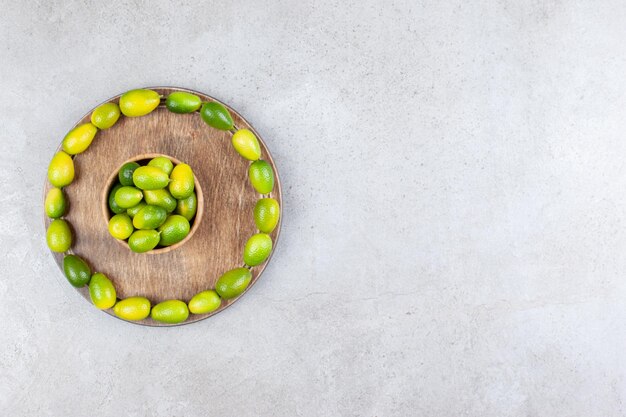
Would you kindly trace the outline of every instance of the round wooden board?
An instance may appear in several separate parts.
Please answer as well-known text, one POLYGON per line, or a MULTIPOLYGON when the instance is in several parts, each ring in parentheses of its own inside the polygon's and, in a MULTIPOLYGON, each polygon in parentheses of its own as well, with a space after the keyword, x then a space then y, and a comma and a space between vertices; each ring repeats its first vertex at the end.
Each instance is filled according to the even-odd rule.
MULTIPOLYGON (((122 116, 112 128, 98 132, 91 146, 83 153, 74 158, 76 174, 74 181, 63 189, 71 205, 65 218, 71 225, 74 239, 71 251, 86 260, 94 272, 102 272, 113 281, 120 299, 132 296, 145 296, 154 304, 169 299, 179 299, 186 302, 198 292, 214 288, 216 280, 227 270, 243 266, 243 248, 247 239, 257 231, 253 216, 253 207, 261 196, 251 186, 248 179, 249 162, 240 156, 233 148, 231 142, 232 133, 211 128, 203 122, 198 113, 186 114, 173 114, 162 105, 144 117, 129 118, 122 116), (197 230, 184 244, 172 251, 154 254, 136 254, 108 234, 108 220, 101 209, 108 179, 124 162, 144 154, 165 154, 189 164, 202 188, 204 199, 204 211, 194 221, 199 222, 197 230)), ((282 208, 281 187, 278 172, 270 153, 261 137, 244 118, 231 108, 225 105, 231 113, 236 129, 245 128, 252 130, 260 141, 263 159, 270 163, 275 173, 275 187, 269 197, 275 198, 282 208)), ((152 87, 163 97, 174 91, 188 91, 200 96, 203 101, 219 101, 205 94, 180 88, 152 87)), ((185 324, 201 320, 221 311, 243 296, 223 301, 219 309, 207 315, 190 315, 185 324)), ((252 268, 253 277, 248 290, 256 283, 272 256, 265 263, 252 268)), ((280 222, 271 234, 275 250, 281 226, 280 222)), ((154 326, 169 326, 149 319, 133 323, 154 326)), ((63 254, 53 253, 54 258, 62 271, 63 254)), ((91 303, 87 286, 77 290, 91 303)), ((92 109, 76 125, 89 122, 92 109)), ((46 178, 44 189, 44 197, 51 186, 46 178)), ((46 229, 51 221, 44 215, 46 229)), ((118 102, 119 95, 107 101, 118 102)), ((112 315, 112 310, 104 310, 112 315)))

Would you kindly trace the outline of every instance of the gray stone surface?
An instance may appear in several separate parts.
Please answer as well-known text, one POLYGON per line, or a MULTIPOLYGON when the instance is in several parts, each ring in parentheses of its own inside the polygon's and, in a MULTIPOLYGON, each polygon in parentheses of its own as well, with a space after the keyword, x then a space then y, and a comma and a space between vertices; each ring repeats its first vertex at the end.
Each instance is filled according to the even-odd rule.
POLYGON ((626 6, 620 1, 453 1, 234 2, 166 1, 0 1, 0 142, 4 151, 0 171, 0 318, 0 415, 31 416, 510 416, 621 416, 626 414, 625 188, 626 182, 626 6), (177 328, 157 329, 128 325, 93 309, 65 282, 44 245, 41 192, 49 158, 67 129, 93 105, 124 90, 145 85, 179 85, 207 92, 236 107, 262 132, 274 154, 284 182, 284 230, 276 255, 260 283, 234 307, 208 321, 177 328))

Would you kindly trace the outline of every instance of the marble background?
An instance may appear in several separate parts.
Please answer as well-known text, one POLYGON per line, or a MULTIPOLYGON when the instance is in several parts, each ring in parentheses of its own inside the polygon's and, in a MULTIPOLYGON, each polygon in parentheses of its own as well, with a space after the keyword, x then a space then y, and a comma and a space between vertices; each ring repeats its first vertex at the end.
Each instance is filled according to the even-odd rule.
POLYGON ((618 1, 269 1, 202 2, 198 1, 0 1, 0 141, 2 148, 0 179, 0 414, 20 416, 495 416, 622 416, 626 414, 626 277, 626 197, 626 4, 618 1), (233 307, 209 320, 179 328, 158 329, 129 325, 96 311, 66 283, 45 246, 41 192, 50 156, 70 126, 98 102, 126 90, 147 85, 177 85, 206 92, 236 107, 262 134, 276 159, 285 186, 282 240, 262 280, 233 307))

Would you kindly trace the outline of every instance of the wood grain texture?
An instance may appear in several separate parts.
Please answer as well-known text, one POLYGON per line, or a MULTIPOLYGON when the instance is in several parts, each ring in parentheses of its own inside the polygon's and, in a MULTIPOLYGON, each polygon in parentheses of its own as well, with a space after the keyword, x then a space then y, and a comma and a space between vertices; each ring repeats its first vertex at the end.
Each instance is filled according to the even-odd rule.
MULTIPOLYGON (((74 238, 71 251, 86 260, 94 271, 102 272, 113 281, 120 299, 132 296, 146 296, 153 304, 170 299, 189 300, 194 294, 207 289, 213 289, 218 278, 226 271, 243 265, 243 250, 246 240, 257 231, 253 217, 253 207, 261 196, 250 186, 248 178, 248 162, 233 149, 231 142, 232 133, 211 128, 202 121, 198 113, 176 114, 170 112, 162 105, 144 117, 132 118, 122 117, 112 128, 100 131, 87 151, 74 157, 76 173, 74 182, 63 189, 71 205, 65 219, 71 224, 74 238), (151 254, 136 254, 108 234, 108 218, 102 207, 109 181, 123 163, 146 154, 165 154, 190 165, 203 192, 203 210, 195 220, 195 233, 185 242, 174 250, 151 254)), ((278 172, 270 153, 260 135, 233 109, 227 106, 237 128, 251 129, 260 141, 263 159, 269 162, 274 170, 276 181, 274 190, 269 196, 277 200, 282 208, 281 187, 278 172)), ((187 91, 195 93, 205 101, 218 101, 200 92, 177 88, 152 87, 164 97, 173 91, 187 91)), ((185 324, 204 319, 221 311, 243 296, 228 301, 224 300, 219 310, 207 315, 191 315, 185 324)), ((256 283, 272 256, 263 264, 252 268, 253 277, 248 290, 256 283)), ((283 217, 271 235, 275 251, 283 217)), ((155 326, 169 326, 148 319, 136 323, 155 326)), ((63 254, 53 254, 62 271, 63 254)), ((87 287, 77 290, 90 302, 87 287)), ((76 124, 88 123, 91 111, 76 124)), ((46 178, 44 189, 44 196, 51 187, 46 178)), ((106 101, 118 102, 118 96, 106 101)), ((45 218, 45 226, 49 226, 50 220, 45 218)))

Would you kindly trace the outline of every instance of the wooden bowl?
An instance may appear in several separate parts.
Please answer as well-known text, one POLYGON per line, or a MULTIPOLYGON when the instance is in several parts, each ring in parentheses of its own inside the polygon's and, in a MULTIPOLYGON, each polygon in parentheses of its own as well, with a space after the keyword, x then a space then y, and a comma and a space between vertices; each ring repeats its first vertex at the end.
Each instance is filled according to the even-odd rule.
MULTIPOLYGON (((186 114, 171 113, 162 105, 146 116, 134 118, 122 117, 111 129, 99 131, 88 150, 74 158, 76 174, 73 183, 63 189, 70 204, 65 218, 71 225, 74 239, 71 251, 86 260, 94 272, 102 272, 113 281, 120 299, 135 296, 145 296, 154 304, 170 299, 178 299, 187 302, 197 293, 215 287, 215 282, 226 271, 243 265, 243 250, 246 240, 257 231, 253 216, 253 207, 260 196, 249 183, 248 176, 249 163, 232 148, 231 133, 211 128, 202 121, 198 113, 186 114), (119 168, 127 161, 148 158, 152 155, 164 155, 191 165, 196 177, 196 188, 202 195, 192 230, 186 239, 171 247, 140 254, 132 252, 126 245, 109 235, 103 207, 104 198, 119 168)), ((272 166, 275 176, 275 189, 268 196, 276 199, 282 209, 282 195, 279 174, 271 155, 261 136, 239 113, 225 105, 230 111, 237 129, 246 128, 254 132, 261 146, 262 158, 272 166)), ((231 305, 253 287, 270 260, 271 255, 266 262, 251 269, 253 277, 246 291, 236 299, 224 300, 219 310, 203 315, 190 315, 185 324, 201 320, 218 313, 231 305)), ((187 89, 168 87, 151 87, 164 97, 174 91, 186 91, 196 94, 204 101, 218 101, 208 95, 187 89)), ((171 326, 148 319, 134 323, 152 326, 171 326)), ((271 235, 276 250, 282 219, 271 235)), ((88 287, 77 289, 91 304, 88 287)), ((61 271, 63 254, 52 253, 61 271)), ((75 125, 89 122, 92 109, 75 125)), ((52 186, 45 180, 44 197, 52 186)), ((106 102, 119 102, 119 94, 106 102)), ((44 215, 46 228, 51 221, 44 215)), ((112 310, 104 310, 112 315, 112 310)))
MULTIPOLYGON (((110 176, 105 187, 102 192, 101 199, 101 205, 105 224, 107 228, 110 219, 114 214, 109 210, 108 200, 110 192, 113 187, 119 180, 118 174, 123 165, 129 162, 146 161, 156 157, 167 157, 176 165, 183 162, 169 155, 150 153, 152 154, 144 154, 133 157, 123 162, 110 176)), ((194 178, 195 187, 194 188, 197 198, 197 211, 196 215, 191 221, 191 227, 188 235, 181 241, 173 245, 165 247, 159 247, 144 253, 149 254, 156 254, 165 253, 176 249, 181 246, 189 240, 197 230, 201 220, 203 219, 204 207, 204 198, 201 185, 197 178, 194 178)), ((123 240, 116 239, 114 240, 122 245, 127 249, 131 250, 127 242, 123 240)))

